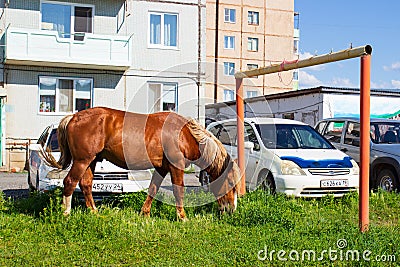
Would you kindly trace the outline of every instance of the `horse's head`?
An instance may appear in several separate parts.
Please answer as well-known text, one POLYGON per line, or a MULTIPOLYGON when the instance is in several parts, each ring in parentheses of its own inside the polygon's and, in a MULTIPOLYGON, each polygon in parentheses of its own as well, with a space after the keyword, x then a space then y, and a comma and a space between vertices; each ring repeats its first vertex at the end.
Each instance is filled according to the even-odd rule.
POLYGON ((235 161, 230 160, 227 167, 221 176, 219 177, 211 183, 210 188, 213 193, 217 199, 218 204, 220 212, 223 213, 226 211, 229 213, 231 213, 235 211, 237 207, 238 187, 239 186, 240 174, 239 167, 235 161))

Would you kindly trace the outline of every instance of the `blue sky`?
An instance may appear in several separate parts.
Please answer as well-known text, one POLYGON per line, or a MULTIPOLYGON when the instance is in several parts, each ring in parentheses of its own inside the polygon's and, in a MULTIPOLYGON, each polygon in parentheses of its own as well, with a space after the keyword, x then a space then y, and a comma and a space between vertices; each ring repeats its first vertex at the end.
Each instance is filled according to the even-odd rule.
MULTIPOLYGON (((380 89, 387 89, 400 88, 400 31, 400 21, 399 17, 400 7, 400 0, 377 1, 343 0, 320 1, 314 0, 295 0, 295 11, 299 12, 300 46, 299 44, 300 58, 308 58, 314 55, 322 55, 332 51, 336 52, 350 47, 350 43, 354 47, 363 46, 367 44, 371 45, 373 49, 371 61, 371 88, 380 89)), ((352 87, 359 88, 360 72, 360 59, 357 58, 301 69, 299 75, 301 89, 319 86, 352 87)))

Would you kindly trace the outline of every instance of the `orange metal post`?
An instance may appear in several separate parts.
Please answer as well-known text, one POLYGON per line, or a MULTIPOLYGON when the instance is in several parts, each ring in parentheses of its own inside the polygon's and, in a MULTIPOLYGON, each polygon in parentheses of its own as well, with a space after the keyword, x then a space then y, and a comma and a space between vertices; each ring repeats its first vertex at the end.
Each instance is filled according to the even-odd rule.
POLYGON ((246 192, 245 179, 245 168, 244 145, 244 112, 243 89, 243 78, 236 78, 236 100, 237 122, 237 143, 238 163, 241 175, 239 191, 238 194, 243 196, 246 192))
POLYGON ((360 177, 359 200, 359 227, 361 232, 368 231, 369 225, 369 169, 370 147, 370 69, 371 55, 366 55, 361 57, 361 66, 360 89, 360 125, 361 129, 360 144, 360 177))

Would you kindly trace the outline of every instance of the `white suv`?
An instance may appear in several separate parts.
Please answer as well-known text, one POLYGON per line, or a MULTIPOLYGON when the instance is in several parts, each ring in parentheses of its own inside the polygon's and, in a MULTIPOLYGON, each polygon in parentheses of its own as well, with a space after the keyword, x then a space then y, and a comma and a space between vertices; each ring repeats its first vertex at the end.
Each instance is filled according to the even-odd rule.
MULTIPOLYGON (((246 185, 250 190, 254 190, 260 185, 272 192, 281 192, 299 197, 321 197, 328 194, 340 196, 351 191, 357 191, 359 186, 359 169, 357 163, 348 156, 335 148, 311 126, 297 121, 281 119, 263 118, 245 118, 245 139, 246 185)), ((206 128, 223 143, 232 157, 237 158, 237 148, 236 144, 237 128, 236 120, 227 120, 212 123, 206 128)), ((206 175, 203 171, 200 177, 200 182, 207 183, 206 175)))

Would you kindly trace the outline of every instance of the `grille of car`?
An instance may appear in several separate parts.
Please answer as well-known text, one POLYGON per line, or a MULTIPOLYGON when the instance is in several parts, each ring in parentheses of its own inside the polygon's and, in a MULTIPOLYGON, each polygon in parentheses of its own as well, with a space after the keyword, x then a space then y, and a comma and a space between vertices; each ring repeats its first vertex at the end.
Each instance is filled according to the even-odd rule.
POLYGON ((94 180, 128 180, 128 174, 126 173, 95 173, 94 176, 94 180))
POLYGON ((354 187, 334 187, 330 188, 304 188, 300 195, 306 197, 308 196, 311 197, 321 196, 329 194, 336 196, 342 196, 343 194, 352 192, 358 190, 354 187))
POLYGON ((308 171, 313 175, 331 176, 344 175, 348 175, 350 172, 350 170, 348 169, 309 169, 308 171))

